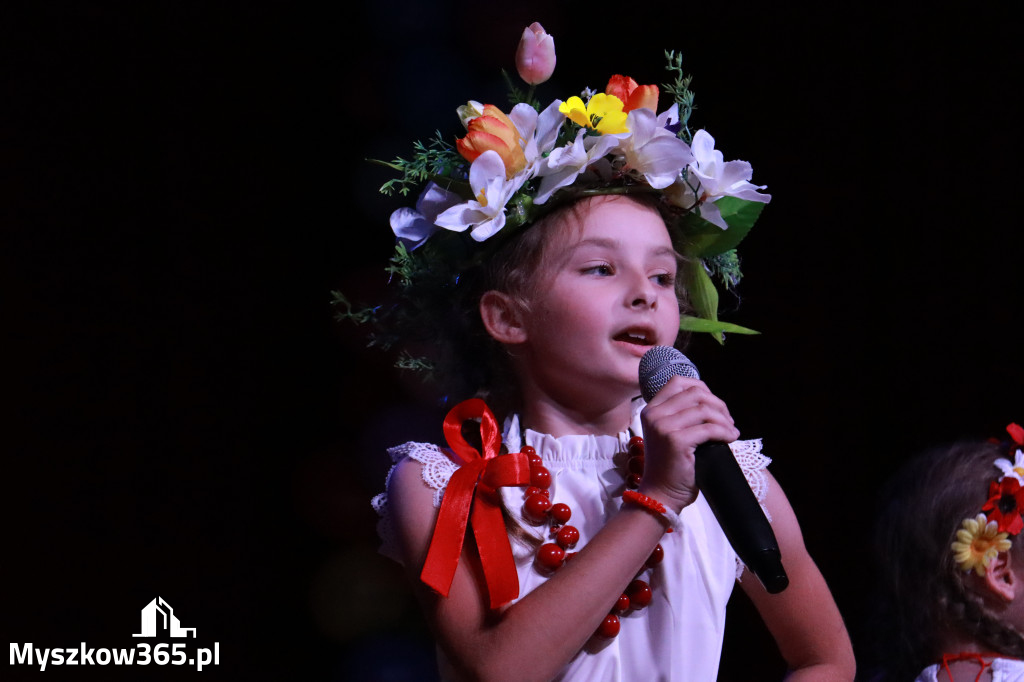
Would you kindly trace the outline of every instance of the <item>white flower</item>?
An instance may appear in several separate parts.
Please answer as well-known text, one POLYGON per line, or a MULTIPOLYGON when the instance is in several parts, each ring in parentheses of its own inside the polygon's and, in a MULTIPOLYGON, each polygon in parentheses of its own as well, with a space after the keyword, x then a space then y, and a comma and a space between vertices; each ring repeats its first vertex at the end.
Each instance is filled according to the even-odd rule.
POLYGON ((678 120, 677 106, 673 105, 670 109, 656 117, 649 109, 641 108, 631 111, 627 117, 628 132, 595 136, 586 134, 587 130, 580 130, 572 143, 552 151, 540 166, 537 175, 543 178, 534 203, 543 204, 559 189, 571 185, 584 172, 598 170, 609 154, 619 155, 620 161, 624 160, 628 169, 643 176, 652 187, 661 189, 672 184, 693 157, 687 145, 665 128, 678 120))
POLYGON ((543 178, 533 202, 543 204, 558 190, 573 183, 589 166, 609 153, 620 141, 616 135, 586 136, 586 129, 579 129, 574 142, 553 150, 539 166, 537 174, 543 178), (588 150, 586 141, 593 141, 588 150))
MULTIPOLYGON (((475 241, 485 241, 505 226, 505 206, 512 197, 537 171, 544 154, 553 148, 564 117, 558 110, 560 101, 556 101, 539 113, 531 106, 524 103, 516 105, 508 115, 514 126, 526 160, 525 168, 507 181, 505 165, 496 151, 486 151, 471 163, 469 174, 469 182, 474 195, 472 200, 450 202, 434 221, 437 226, 460 232, 472 227, 471 236, 475 241)), ((464 124, 481 114, 483 107, 477 102, 471 101, 457 110, 464 124)))
POLYGON ((528 178, 528 173, 524 172, 518 174, 510 180, 506 180, 504 163, 498 153, 491 149, 482 154, 470 165, 469 182, 475 198, 447 209, 436 219, 436 225, 451 230, 461 232, 472 227, 471 236, 475 241, 483 241, 501 230, 505 223, 505 206, 509 200, 528 178))
POLYGON ((1000 458, 993 463, 1002 471, 1003 475, 1001 478, 1013 477, 1020 483, 1024 484, 1024 451, 1019 449, 1015 452, 1013 464, 1008 459, 1000 458))
POLYGON ((543 160, 543 155, 554 148, 559 129, 564 121, 564 116, 558 109, 561 104, 561 100, 556 100, 543 111, 539 113, 530 105, 523 103, 516 105, 509 115, 518 132, 526 161, 524 172, 528 174, 526 179, 535 175, 539 167, 538 161, 543 160))
POLYGON ((761 194, 756 191, 767 187, 754 185, 748 181, 752 178, 752 167, 748 162, 736 160, 725 162, 722 153, 714 149, 714 138, 704 130, 699 130, 694 134, 691 147, 695 161, 689 165, 689 174, 700 182, 699 194, 702 201, 700 212, 702 218, 724 229, 728 227, 714 202, 724 196, 730 196, 745 200, 766 203, 771 199, 770 195, 761 194))
POLYGON ((443 189, 433 182, 429 182, 418 198, 415 209, 404 207, 398 209, 391 214, 390 223, 397 238, 404 241, 413 249, 419 246, 437 230, 435 222, 440 214, 447 209, 461 202, 462 198, 454 193, 443 189))
POLYGON ((457 107, 457 113, 464 127, 468 129, 469 122, 475 118, 483 115, 484 105, 478 101, 470 100, 466 104, 457 107))
POLYGON ((664 190, 664 194, 669 203, 689 211, 693 209, 698 203, 699 199, 690 183, 693 182, 684 177, 680 177, 671 185, 664 190))
POLYGON ((675 182, 684 168, 695 161, 694 156, 689 146, 666 128, 677 116, 676 106, 656 117, 650 109, 638 108, 629 112, 626 125, 630 132, 628 136, 623 136, 619 147, 625 157, 627 165, 630 169, 643 175, 648 184, 657 189, 664 189, 675 182))

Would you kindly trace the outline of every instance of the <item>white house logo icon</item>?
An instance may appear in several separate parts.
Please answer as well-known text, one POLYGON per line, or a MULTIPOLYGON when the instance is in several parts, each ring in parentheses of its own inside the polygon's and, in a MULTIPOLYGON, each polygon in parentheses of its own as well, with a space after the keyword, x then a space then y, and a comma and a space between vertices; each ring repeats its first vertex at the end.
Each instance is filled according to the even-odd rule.
POLYGON ((156 637, 158 630, 158 613, 162 618, 162 623, 159 629, 173 637, 196 637, 196 628, 181 628, 179 619, 173 614, 173 608, 159 596, 141 610, 141 633, 132 635, 135 637, 156 637))

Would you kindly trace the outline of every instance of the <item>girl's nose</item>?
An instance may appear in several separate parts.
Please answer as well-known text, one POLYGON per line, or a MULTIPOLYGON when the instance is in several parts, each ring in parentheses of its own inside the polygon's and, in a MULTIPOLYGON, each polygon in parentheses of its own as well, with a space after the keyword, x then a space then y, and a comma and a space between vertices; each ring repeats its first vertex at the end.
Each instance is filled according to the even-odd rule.
POLYGON ((658 297, 658 291, 654 284, 646 276, 638 277, 631 295, 631 307, 636 308, 656 308, 658 297))

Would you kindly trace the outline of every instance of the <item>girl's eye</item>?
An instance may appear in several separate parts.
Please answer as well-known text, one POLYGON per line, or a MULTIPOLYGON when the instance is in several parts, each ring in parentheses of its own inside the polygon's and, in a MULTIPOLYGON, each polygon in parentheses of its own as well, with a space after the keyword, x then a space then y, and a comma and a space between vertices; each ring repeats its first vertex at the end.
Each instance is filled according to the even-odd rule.
POLYGON ((583 270, 583 274, 591 274, 603 276, 609 276, 613 274, 613 268, 608 264, 600 264, 587 267, 583 270))
POLYGON ((663 273, 652 276, 652 278, 659 286, 668 287, 674 286, 675 280, 675 275, 672 273, 663 273))

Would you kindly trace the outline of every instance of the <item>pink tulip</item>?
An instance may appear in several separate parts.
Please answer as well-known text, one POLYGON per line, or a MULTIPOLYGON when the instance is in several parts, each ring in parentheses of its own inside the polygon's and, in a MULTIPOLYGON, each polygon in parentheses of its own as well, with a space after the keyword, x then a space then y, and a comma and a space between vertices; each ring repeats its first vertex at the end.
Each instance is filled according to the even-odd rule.
POLYGON ((535 22, 528 27, 524 31, 516 52, 516 67, 521 78, 530 85, 536 85, 544 82, 550 78, 554 70, 556 62, 555 48, 553 37, 546 33, 540 23, 535 22))

